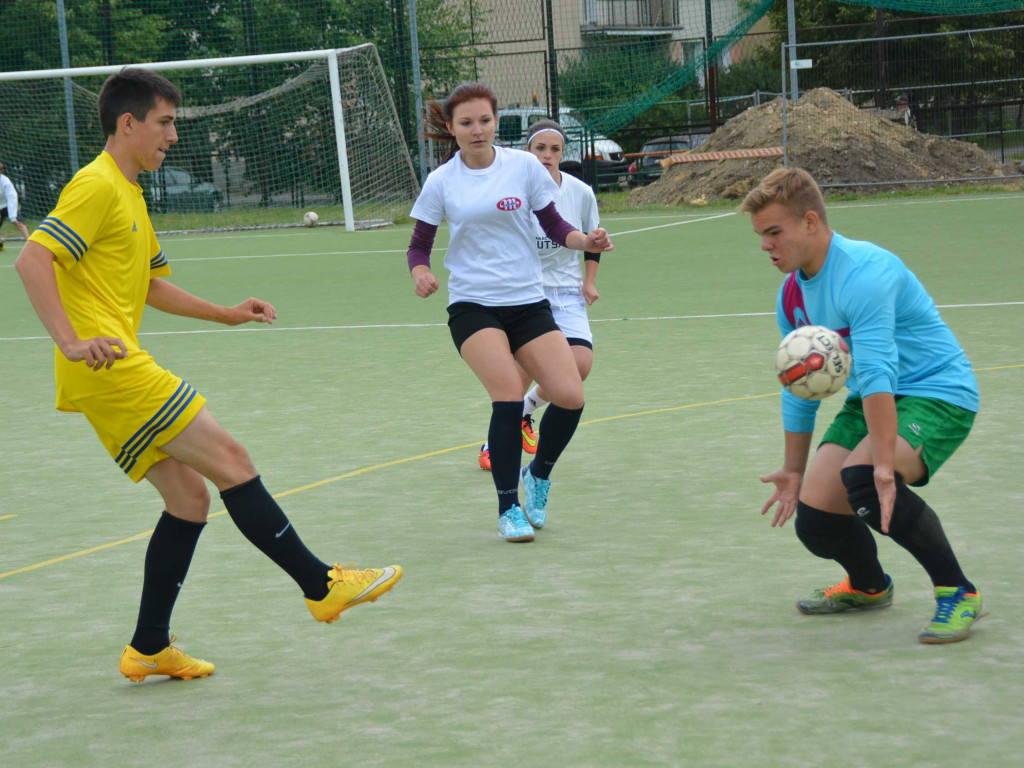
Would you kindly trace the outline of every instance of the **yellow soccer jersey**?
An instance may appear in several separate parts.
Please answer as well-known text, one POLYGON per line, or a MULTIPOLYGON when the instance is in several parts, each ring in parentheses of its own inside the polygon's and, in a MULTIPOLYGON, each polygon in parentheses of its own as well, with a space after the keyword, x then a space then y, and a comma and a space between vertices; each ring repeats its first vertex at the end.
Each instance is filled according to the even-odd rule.
POLYGON ((56 404, 59 410, 77 411, 74 400, 129 387, 132 370, 150 358, 140 347, 137 336, 151 279, 172 273, 152 228, 141 186, 126 179, 110 154, 104 151, 92 162, 78 171, 62 192, 56 207, 39 225, 30 238, 54 253, 56 278, 63 305, 79 339, 106 336, 121 338, 128 348, 128 358, 116 361, 110 370, 93 371, 82 362, 71 363, 57 349, 55 354, 56 404))

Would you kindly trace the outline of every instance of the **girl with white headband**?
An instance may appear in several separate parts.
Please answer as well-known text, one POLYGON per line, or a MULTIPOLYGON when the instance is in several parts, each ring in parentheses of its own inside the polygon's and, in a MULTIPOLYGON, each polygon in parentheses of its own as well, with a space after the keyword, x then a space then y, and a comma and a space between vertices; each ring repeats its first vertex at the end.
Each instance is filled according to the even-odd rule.
MULTIPOLYGON (((578 252, 553 241, 547 236, 539 222, 534 220, 537 251, 541 261, 544 293, 551 306, 553 317, 569 343, 581 380, 586 379, 593 365, 593 340, 586 308, 600 297, 595 283, 601 255, 597 252, 584 252, 582 270, 578 252)), ((584 232, 600 227, 596 198, 590 186, 570 174, 564 174, 558 169, 566 146, 566 134, 560 125, 552 120, 540 120, 530 126, 525 148, 539 159, 559 188, 555 198, 556 207, 564 220, 584 232)), ((532 413, 548 404, 547 394, 538 383, 525 396, 523 406, 523 447, 529 453, 535 452, 537 438, 532 429, 532 413)), ((478 461, 482 469, 491 469, 489 445, 485 444, 481 449, 478 461)), ((523 391, 530 387, 532 379, 523 371, 523 391)))

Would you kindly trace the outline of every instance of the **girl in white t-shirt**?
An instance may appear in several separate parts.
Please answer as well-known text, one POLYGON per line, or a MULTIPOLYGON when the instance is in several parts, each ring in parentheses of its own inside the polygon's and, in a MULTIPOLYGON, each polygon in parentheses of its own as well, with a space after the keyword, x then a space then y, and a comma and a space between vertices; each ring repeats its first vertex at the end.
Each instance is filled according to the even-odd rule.
MULTIPOLYGON (((535 221, 536 248, 541 261, 543 290, 552 308, 553 317, 569 343, 582 381, 586 379, 593 365, 593 340, 586 308, 600 297, 595 285, 600 253, 585 252, 581 271, 579 252, 562 246, 548 238, 539 222, 535 221)), ((537 157, 559 187, 555 200, 558 211, 568 222, 582 231, 589 231, 599 226, 597 201, 591 187, 576 177, 560 172, 559 167, 565 148, 566 135, 561 126, 553 120, 540 120, 530 126, 525 149, 537 157)), ((549 402, 539 383, 524 396, 522 426, 523 449, 530 453, 535 452, 537 439, 532 428, 532 414, 549 402)), ((484 444, 477 461, 482 469, 491 469, 489 445, 484 444)), ((524 392, 533 380, 522 370, 524 392)))
POLYGON ((440 285, 430 270, 430 253, 438 225, 446 218, 451 235, 444 266, 450 271, 448 323, 456 348, 492 397, 492 415, 488 434, 493 478, 498 496, 498 532, 508 541, 531 541, 545 522, 550 472, 578 425, 584 402, 582 382, 569 345, 554 320, 543 289, 533 221, 536 214, 550 240, 577 250, 599 252, 613 249, 606 231, 597 227, 586 235, 560 217, 554 205, 558 187, 533 154, 494 145, 497 105, 494 93, 481 84, 463 83, 442 104, 431 103, 429 138, 450 142, 450 151, 443 164, 429 174, 410 215, 416 222, 407 257, 417 296, 429 297, 440 285), (540 426, 542 436, 533 461, 520 472, 521 450, 522 383, 517 362, 551 399, 540 426), (524 486, 525 509, 520 505, 518 491, 520 477, 524 486))

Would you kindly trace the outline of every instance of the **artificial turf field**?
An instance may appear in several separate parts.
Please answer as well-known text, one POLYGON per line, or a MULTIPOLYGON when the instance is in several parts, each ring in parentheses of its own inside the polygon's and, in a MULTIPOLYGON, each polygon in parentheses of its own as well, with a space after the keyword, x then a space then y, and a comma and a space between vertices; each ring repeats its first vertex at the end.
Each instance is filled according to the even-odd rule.
MULTIPOLYGON (((879 539, 880 555, 897 588, 892 609, 849 616, 809 617, 796 613, 793 599, 842 577, 835 565, 808 555, 788 525, 779 531, 757 513, 771 492, 757 478, 781 465, 782 434, 771 358, 779 337, 772 312, 781 275, 771 267, 746 219, 725 208, 606 216, 617 249, 602 259, 594 307, 595 357, 581 428, 554 473, 548 525, 532 544, 508 545, 496 536, 494 487, 475 462, 491 410, 485 392, 454 350, 445 324, 445 293, 417 299, 404 263, 409 226, 349 234, 338 228, 162 237, 176 283, 213 301, 233 304, 251 295, 273 301, 280 315, 274 326, 230 329, 146 310, 143 346, 207 397, 211 411, 245 446, 305 541, 324 559, 375 567, 400 562, 407 574, 393 592, 327 626, 312 621, 293 582, 239 535, 216 498, 171 625, 183 648, 218 665, 207 680, 129 682, 117 673, 118 658, 134 627, 146 541, 162 507, 153 488, 126 480, 82 418, 53 410, 52 349, 12 267, 17 243, 0 255, 0 630, 0 764, 7 766, 610 766, 781 767, 1016 766, 1024 753, 1024 607, 1019 590, 1024 498, 1021 393, 1024 388, 1024 193, 840 202, 830 207, 830 225, 847 236, 873 240, 899 254, 924 282, 976 368, 983 404, 970 439, 921 493, 940 515, 967 574, 980 586, 989 614, 963 644, 923 647, 916 640, 935 607, 924 571, 898 545, 879 539)), ((842 400, 825 401, 818 419, 819 434, 842 400)))

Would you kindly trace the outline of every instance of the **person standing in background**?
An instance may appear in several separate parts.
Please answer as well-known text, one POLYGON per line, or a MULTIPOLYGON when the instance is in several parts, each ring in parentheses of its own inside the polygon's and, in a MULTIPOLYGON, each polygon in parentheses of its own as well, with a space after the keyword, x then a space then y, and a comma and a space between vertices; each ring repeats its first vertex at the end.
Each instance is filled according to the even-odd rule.
MULTIPOLYGON (((0 161, 0 227, 8 218, 13 222, 27 242, 29 232, 20 215, 19 202, 19 196, 11 179, 6 175, 4 164, 0 161)), ((5 249, 5 243, 0 235, 0 250, 5 249)))

